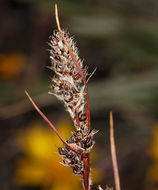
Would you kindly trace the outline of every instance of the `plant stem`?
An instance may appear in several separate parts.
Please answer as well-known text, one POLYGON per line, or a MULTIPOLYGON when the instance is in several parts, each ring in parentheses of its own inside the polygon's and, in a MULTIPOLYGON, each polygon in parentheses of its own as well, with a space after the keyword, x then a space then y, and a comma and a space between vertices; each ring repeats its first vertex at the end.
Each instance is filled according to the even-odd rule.
POLYGON ((90 174, 89 167, 89 154, 87 154, 83 157, 84 167, 84 171, 82 176, 83 180, 83 185, 85 190, 91 190, 90 185, 90 179, 89 172, 90 174))
POLYGON ((113 116, 112 112, 110 112, 110 138, 111 154, 112 158, 113 170, 114 174, 115 188, 117 190, 121 190, 120 185, 120 181, 119 177, 118 166, 116 154, 116 149, 115 145, 114 132, 113 116))

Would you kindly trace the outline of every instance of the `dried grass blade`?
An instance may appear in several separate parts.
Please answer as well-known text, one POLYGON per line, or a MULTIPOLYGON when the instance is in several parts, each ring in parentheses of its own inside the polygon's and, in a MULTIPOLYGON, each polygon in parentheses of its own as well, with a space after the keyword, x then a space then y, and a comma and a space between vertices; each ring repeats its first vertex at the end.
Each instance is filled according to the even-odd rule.
POLYGON ((120 180, 119 175, 118 166, 116 152, 115 142, 114 135, 114 130, 113 115, 111 111, 110 114, 110 138, 111 154, 112 158, 113 170, 114 174, 115 188, 117 190, 121 190, 120 184, 120 180))
POLYGON ((68 145, 66 141, 61 137, 59 133, 55 127, 49 120, 42 112, 35 103, 27 91, 25 89, 25 92, 26 96, 27 96, 34 107, 41 116, 46 122, 53 130, 60 139, 65 145, 68 145))

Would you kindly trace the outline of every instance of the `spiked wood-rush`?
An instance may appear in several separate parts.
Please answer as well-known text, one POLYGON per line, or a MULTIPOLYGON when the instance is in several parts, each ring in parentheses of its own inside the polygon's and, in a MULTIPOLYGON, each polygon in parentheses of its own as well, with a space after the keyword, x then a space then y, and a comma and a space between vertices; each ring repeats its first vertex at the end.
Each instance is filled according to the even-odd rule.
MULTIPOLYGON (((61 29, 59 21, 57 5, 55 5, 55 14, 58 30, 56 30, 50 38, 49 44, 50 48, 50 53, 51 65, 49 68, 55 72, 55 77, 53 77, 52 82, 49 93, 54 95, 61 101, 62 101, 72 120, 74 125, 74 130, 71 137, 70 136, 68 140, 64 140, 60 135, 57 130, 54 126, 48 119, 39 109, 32 99, 26 91, 25 92, 35 108, 43 118, 52 128, 57 135, 63 143, 63 147, 58 148, 59 155, 62 157, 64 165, 72 168, 74 174, 80 176, 82 180, 83 184, 83 188, 86 190, 91 190, 91 184, 89 162, 89 154, 94 144, 93 136, 97 131, 91 129, 90 124, 89 98, 88 94, 87 79, 87 70, 84 68, 83 63, 78 54, 78 50, 70 34, 61 29)), ((101 189, 101 187, 98 188, 101 189)))

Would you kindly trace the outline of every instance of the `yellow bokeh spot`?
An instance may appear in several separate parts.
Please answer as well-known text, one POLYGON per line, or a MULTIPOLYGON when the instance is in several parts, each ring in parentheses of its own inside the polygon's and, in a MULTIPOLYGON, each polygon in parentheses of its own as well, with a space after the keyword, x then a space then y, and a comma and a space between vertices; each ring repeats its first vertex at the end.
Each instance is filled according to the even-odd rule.
MULTIPOLYGON (((78 177, 72 174, 72 169, 64 166, 59 162, 63 162, 60 157, 57 153, 58 149, 56 148, 63 145, 59 139, 54 133, 53 131, 46 126, 41 125, 39 122, 33 122, 28 126, 28 130, 20 132, 16 137, 17 142, 22 149, 25 155, 25 158, 19 158, 16 163, 16 170, 14 180, 15 183, 21 185, 26 185, 37 186, 39 185, 43 187, 43 189, 46 187, 51 187, 51 190, 60 189, 67 190, 73 188, 77 190, 80 189, 80 181, 78 177)), ((59 130, 59 132, 64 139, 67 139, 71 134, 72 128, 70 122, 65 121, 60 123, 57 127, 59 130)))

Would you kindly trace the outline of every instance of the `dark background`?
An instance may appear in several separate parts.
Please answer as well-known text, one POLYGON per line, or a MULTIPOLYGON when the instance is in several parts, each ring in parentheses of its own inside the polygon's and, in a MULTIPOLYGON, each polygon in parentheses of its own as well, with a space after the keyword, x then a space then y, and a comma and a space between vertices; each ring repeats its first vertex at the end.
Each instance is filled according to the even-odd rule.
MULTIPOLYGON (((98 68, 88 83, 89 90, 92 128, 98 129, 99 131, 95 138, 98 158, 93 162, 93 167, 97 168, 102 171, 102 175, 98 181, 103 187, 114 185, 109 145, 109 111, 112 110, 114 114, 115 128, 115 135, 120 176, 122 189, 131 190, 154 190, 158 189, 158 99, 158 1, 152 0, 125 0, 106 0, 66 0, 62 1, 38 0, 1 0, 0 5, 0 128, 0 189, 3 190, 55 190, 54 184, 56 179, 52 177, 52 183, 44 188, 39 179, 39 183, 21 182, 15 179, 17 174, 19 158, 28 159, 25 151, 21 145, 16 140, 18 134, 21 133, 21 138, 26 135, 25 130, 31 130, 35 127, 29 123, 36 121, 45 126, 44 122, 36 112, 24 94, 24 89, 27 89, 38 105, 53 123, 58 125, 61 120, 65 121, 69 119, 69 115, 65 112, 64 107, 55 97, 48 94, 51 78, 54 73, 46 68, 50 63, 47 43, 50 36, 56 28, 54 13, 54 4, 58 3, 61 26, 69 31, 74 38, 80 51, 80 57, 84 59, 84 63, 88 68, 88 72, 92 73, 95 68, 98 68)), ((60 186, 58 189, 68 189, 60 186)), ((49 133, 54 133, 50 129, 49 133)), ((46 179, 42 177, 42 182, 46 179)), ((71 185, 69 189, 74 189, 71 185)), ((34 138, 30 140, 33 142, 34 138)))

